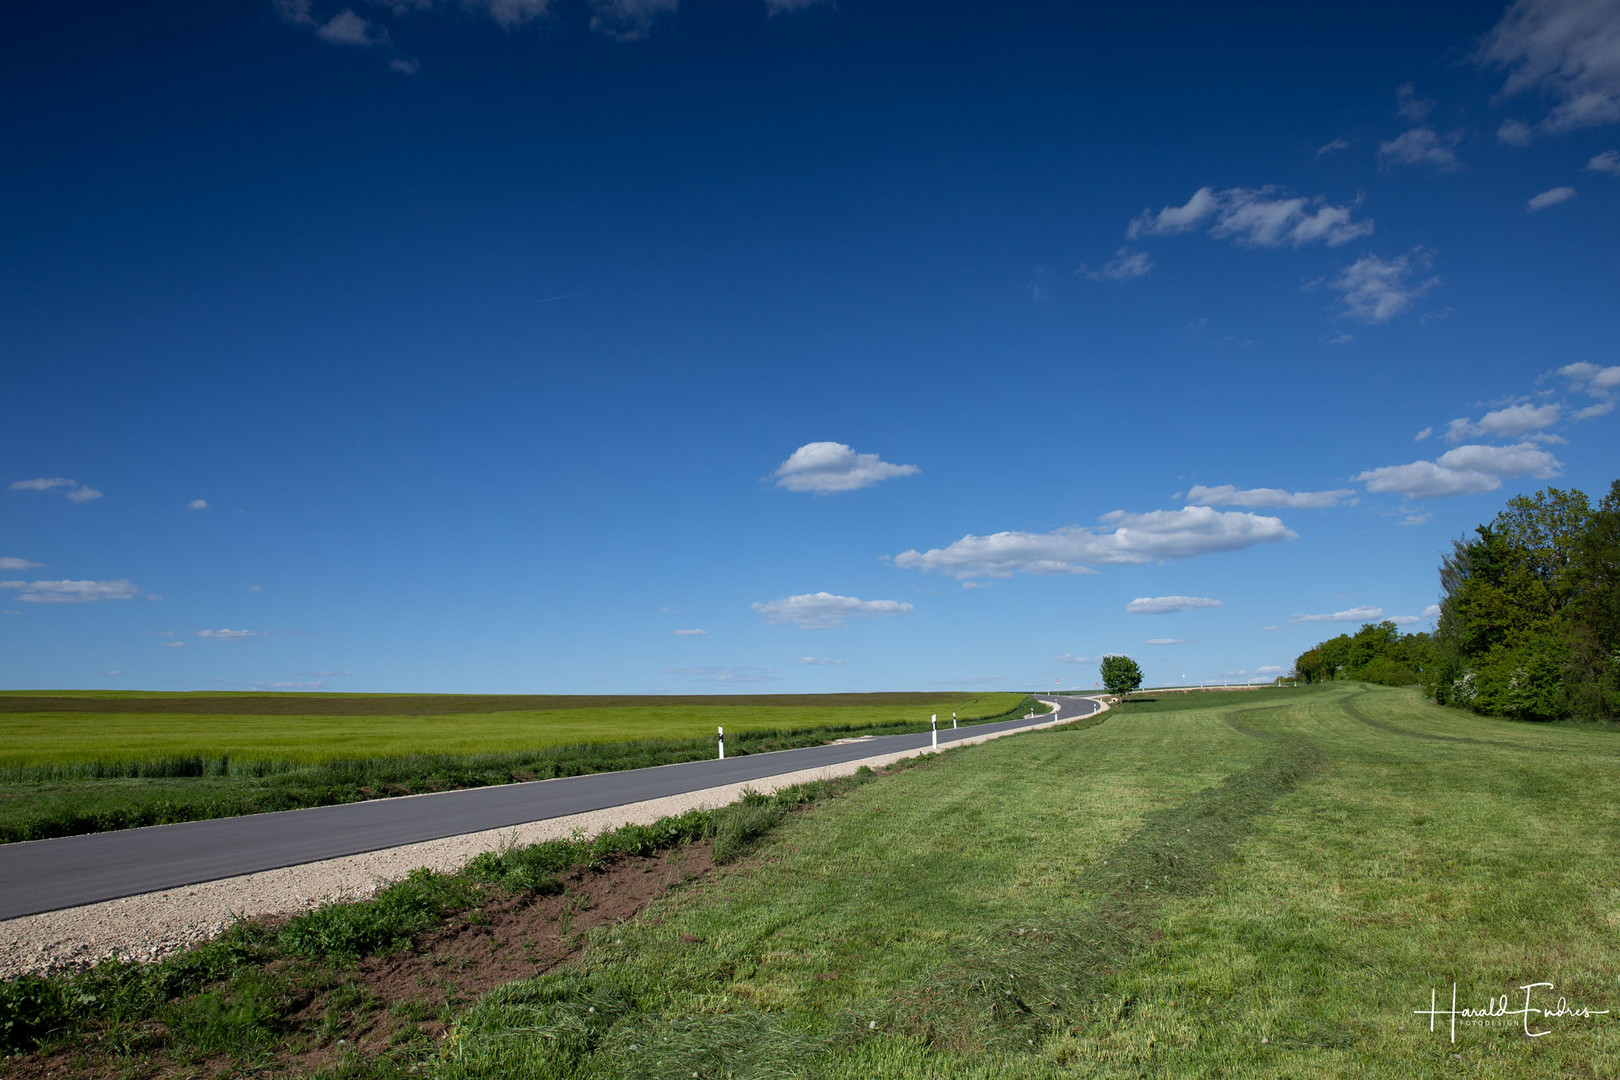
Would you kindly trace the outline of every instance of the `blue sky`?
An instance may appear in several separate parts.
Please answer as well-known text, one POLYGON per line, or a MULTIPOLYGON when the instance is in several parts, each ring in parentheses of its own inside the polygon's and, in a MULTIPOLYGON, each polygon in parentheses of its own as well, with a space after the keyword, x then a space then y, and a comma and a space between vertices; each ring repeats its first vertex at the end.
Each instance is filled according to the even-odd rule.
POLYGON ((1414 4, 1008 5, 829 0, 247 0, 226 4, 15 6, 4 18, 0 337, 9 400, 0 463, 0 686, 505 692, 767 692, 1092 686, 1100 654, 1132 654, 1154 683, 1271 677, 1313 642, 1381 616, 1425 629, 1441 552, 1513 495, 1553 484, 1600 494, 1620 472, 1617 242, 1620 238, 1620 4, 1613 0, 1414 4))

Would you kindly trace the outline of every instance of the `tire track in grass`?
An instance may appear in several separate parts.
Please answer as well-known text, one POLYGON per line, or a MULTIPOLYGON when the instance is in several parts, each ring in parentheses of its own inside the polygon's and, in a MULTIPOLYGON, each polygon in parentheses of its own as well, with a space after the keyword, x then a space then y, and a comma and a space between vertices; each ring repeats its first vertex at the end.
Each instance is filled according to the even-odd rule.
POLYGON ((1388 722, 1368 716, 1355 706, 1354 701, 1369 694, 1369 690, 1362 690, 1340 701, 1340 709, 1353 719, 1371 728, 1400 736, 1431 741, 1496 746, 1519 750, 1527 749, 1525 745, 1497 740, 1413 731, 1388 722))
MULTIPOLYGON (((994 1048, 1017 1051, 1066 1031, 1076 1031, 1107 995, 1113 977, 1154 940, 1161 911, 1170 901, 1203 893, 1215 884, 1241 843, 1277 801, 1320 773, 1329 761, 1318 745, 1299 735, 1269 730, 1249 722, 1255 715, 1289 706, 1236 710, 1222 718, 1238 734, 1266 743, 1267 753, 1260 761, 1181 802, 1146 814, 1139 830, 1082 873, 1075 883, 1082 895, 1098 898, 1088 913, 1064 926, 998 928, 969 943, 959 961, 915 995, 895 1002, 894 1027, 941 1050, 972 1054, 994 1048)), ((1133 1002, 1116 1003, 1115 1024, 1131 1015, 1133 1002)))

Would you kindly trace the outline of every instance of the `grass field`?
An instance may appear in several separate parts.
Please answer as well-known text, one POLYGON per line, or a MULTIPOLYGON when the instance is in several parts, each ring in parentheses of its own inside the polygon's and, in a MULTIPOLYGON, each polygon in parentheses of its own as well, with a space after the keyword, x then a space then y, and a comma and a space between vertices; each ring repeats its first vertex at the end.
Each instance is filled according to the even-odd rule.
POLYGON ((1479 1009, 1503 994, 1515 1009, 1532 982, 1537 1006, 1620 1010, 1620 736, 1488 720, 1428 705, 1413 691, 1333 686, 1225 695, 1173 695, 1114 711, 1100 727, 1003 739, 862 789, 784 827, 757 868, 722 870, 632 926, 600 933, 582 967, 497 991, 460 1020, 436 1067, 441 1077, 986 1077, 1556 1077, 1620 1075, 1617 1015, 1531 1017, 1533 1039, 1511 1015, 1494 1027, 1428 1025, 1429 995, 1479 1009))
POLYGON ((715 756, 715 726, 726 727, 729 754, 747 754, 817 744, 836 737, 926 730, 929 714, 957 712, 964 721, 1018 713, 1029 704, 1021 694, 891 694, 645 698, 363 695, 12 694, 0 694, 0 842, 12 842, 402 795, 660 765, 715 756))
POLYGON ((1019 705, 1023 694, 915 693, 669 697, 609 697, 473 695, 186 694, 122 692, 0 692, 0 769, 51 764, 140 761, 194 757, 312 764, 330 760, 408 755, 465 755, 530 750, 542 747, 714 736, 718 724, 732 732, 927 723, 929 713, 957 711, 964 717, 998 715, 1019 705))
POLYGON ((578 961, 459 1006, 445 1035, 339 1063, 331 1077, 781 1078, 1042 1080, 1061 1077, 1454 1078, 1488 1080, 1620 1076, 1620 732, 1496 721, 1433 706, 1413 691, 1333 683, 1325 687, 1159 696, 1074 725, 948 752, 782 820, 750 857, 671 890, 632 922, 590 930, 578 961), (1569 1013, 1456 1018, 1421 1015, 1432 1003, 1475 1009, 1520 1009, 1533 983, 1532 1006, 1569 1013))

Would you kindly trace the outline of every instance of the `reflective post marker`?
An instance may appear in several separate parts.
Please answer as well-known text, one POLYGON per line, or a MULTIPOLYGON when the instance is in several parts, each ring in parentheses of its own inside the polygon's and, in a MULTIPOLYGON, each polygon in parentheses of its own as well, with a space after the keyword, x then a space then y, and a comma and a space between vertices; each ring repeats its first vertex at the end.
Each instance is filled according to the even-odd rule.
POLYGON ((957 714, 953 711, 952 717, 953 725, 953 730, 956 730, 958 726, 957 723, 957 714))
POLYGON ((931 744, 933 749, 937 749, 938 745, 938 737, 937 714, 931 714, 931 744))
POLYGON ((723 725, 718 728, 718 740, 719 760, 725 760, 723 725))

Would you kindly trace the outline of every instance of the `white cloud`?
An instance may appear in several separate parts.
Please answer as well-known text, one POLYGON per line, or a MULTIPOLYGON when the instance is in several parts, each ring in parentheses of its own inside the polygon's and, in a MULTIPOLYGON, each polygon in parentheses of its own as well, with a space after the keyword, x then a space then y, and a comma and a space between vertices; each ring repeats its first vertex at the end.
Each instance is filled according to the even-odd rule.
POLYGON ((186 643, 182 641, 172 641, 163 643, 163 647, 170 648, 186 648, 186 643))
POLYGON ((1455 448, 1433 461, 1421 461, 1365 471, 1354 477, 1372 492, 1397 492, 1409 499, 1481 493, 1497 490, 1505 477, 1524 475, 1545 479, 1557 476, 1563 467, 1552 455, 1530 442, 1505 446, 1466 445, 1455 448))
POLYGON ((694 628, 690 629, 677 629, 673 633, 678 636, 707 636, 708 631, 700 628, 694 628))
POLYGON ((592 15, 590 27, 622 41, 639 40, 650 32, 656 15, 675 11, 679 0, 590 0, 592 15))
POLYGON ((1328 614, 1296 614, 1289 619, 1290 624, 1299 624, 1341 622, 1370 622, 1383 617, 1383 609, 1379 607, 1365 606, 1358 606, 1347 610, 1328 614))
POLYGON ((104 673, 104 676, 109 677, 122 677, 125 673, 120 670, 109 670, 104 673))
POLYGON ((1526 204, 1527 212, 1535 212, 1577 198, 1577 192, 1573 187, 1562 186, 1541 192, 1528 200, 1526 204))
POLYGON ((1283 666, 1273 665, 1264 665, 1256 667, 1255 672, 1258 675, 1272 675, 1284 673, 1290 669, 1283 666))
POLYGON ((765 0, 768 15, 772 16, 805 9, 831 2, 831 0, 765 0))
POLYGON ((1342 138, 1335 138, 1318 149, 1313 156, 1313 160, 1319 159, 1324 156, 1338 151, 1347 149, 1351 146, 1350 142, 1342 138))
POLYGON ((198 498, 193 500, 188 503, 187 508, 191 510, 204 510, 209 509, 209 504, 203 499, 198 498))
POLYGON ((327 684, 321 681, 298 682, 287 681, 269 682, 255 682, 252 689, 262 691, 317 691, 325 688, 327 684))
POLYGON ((45 565, 19 557, 9 556, 0 556, 0 571, 23 571, 40 567, 45 565))
POLYGON ((1221 601, 1209 598, 1174 595, 1158 597, 1139 597, 1126 604, 1126 612, 1133 614, 1162 614, 1197 609, 1217 607, 1222 605, 1221 601))
POLYGON ((1546 131, 1559 132, 1620 122, 1620 5, 1613 0, 1515 0, 1475 53, 1475 60, 1508 70, 1501 96, 1510 97, 1533 90, 1555 103, 1537 126, 1546 131))
POLYGON ((778 485, 792 491, 811 491, 821 495, 855 490, 871 486, 891 477, 920 474, 920 469, 914 465, 898 465, 882 461, 876 454, 855 452, 849 445, 835 442, 813 442, 800 447, 772 474, 778 485))
POLYGON ((797 659, 797 663, 804 665, 821 666, 835 666, 843 664, 843 660, 835 658, 824 658, 808 656, 797 659))
POLYGON ((776 681, 781 677, 774 670, 743 666, 741 667, 708 667, 668 668, 662 669, 663 673, 689 676, 703 679, 717 685, 726 685, 760 683, 776 681))
POLYGON ((106 600, 130 600, 141 594, 141 588, 126 580, 114 581, 67 580, 45 581, 0 581, 0 589, 19 589, 19 600, 32 603, 94 603, 106 600))
POLYGON ((246 587, 248 591, 258 594, 262 594, 263 590, 263 585, 248 585, 246 587))
POLYGON ((389 69, 407 75, 416 75, 420 69, 420 61, 416 59, 406 59, 397 57, 390 60, 389 69))
POLYGON ((1514 119, 1508 119, 1502 123, 1497 132, 1497 140, 1509 145, 1522 147, 1528 145, 1531 140, 1531 129, 1521 121, 1514 119))
POLYGON ((1378 154, 1380 166, 1387 167, 1392 164, 1407 165, 1428 165, 1440 171, 1450 171, 1459 168, 1460 162, 1452 148, 1457 140, 1454 136, 1443 139, 1432 128, 1418 127, 1407 131, 1389 141, 1380 144, 1378 154))
POLYGON ((510 29, 546 15, 550 7, 550 0, 484 0, 483 4, 488 10, 493 20, 503 28, 510 29))
POLYGON ((1190 503, 1206 505, 1232 505, 1256 508, 1286 507, 1291 508, 1330 508, 1346 501, 1354 502, 1355 491, 1351 489, 1337 489, 1324 491, 1291 493, 1282 489, 1263 488, 1239 490, 1233 484, 1210 487, 1195 484, 1186 495, 1190 503))
POLYGON ((1385 322, 1401 312, 1440 283, 1438 276, 1419 283, 1411 280, 1414 270, 1427 269, 1432 260, 1428 252, 1421 248, 1388 260, 1370 254, 1344 268, 1328 285, 1342 294, 1341 303, 1347 316, 1372 324, 1385 322))
POLYGON ((1098 663, 1103 658, 1100 656, 1084 656, 1072 654, 1065 654, 1056 658, 1059 662, 1083 664, 1098 663))
POLYGON ((1433 430, 1432 426, 1423 429, 1414 436, 1414 441, 1420 442, 1426 440, 1432 436, 1433 430))
POLYGON ((1616 389, 1620 389, 1620 365, 1603 367, 1587 362, 1578 362, 1559 368, 1557 373, 1566 377, 1569 381, 1571 390, 1583 392, 1593 397, 1608 398, 1616 389))
POLYGON ((1556 424, 1561 418, 1563 405, 1555 403, 1538 406, 1525 403, 1495 410, 1486 414, 1476 423, 1467 418, 1456 418, 1449 423, 1444 436, 1448 441, 1456 442, 1483 434, 1503 438, 1517 438, 1529 432, 1541 431, 1556 424))
POLYGON ((1112 532, 1070 525, 1047 533, 1003 532, 984 536, 968 535, 944 548, 922 552, 912 549, 893 557, 898 568, 952 573, 959 578, 983 576, 1007 577, 1016 572, 1035 574, 1093 573, 1086 564, 1126 565, 1181 559, 1298 538, 1278 518, 1189 506, 1177 511, 1163 510, 1140 513, 1113 511, 1100 519, 1112 532))
POLYGON ((756 602, 750 605, 752 610, 759 612, 773 625, 791 623, 803 629, 822 629, 842 625, 851 618, 897 616, 913 612, 913 604, 890 600, 864 601, 854 597, 842 596, 822 591, 811 594, 801 594, 769 602, 756 602))
POLYGON ((263 631, 220 629, 205 629, 197 632, 196 637, 206 639, 229 641, 239 640, 256 637, 269 636, 263 631))
POLYGON ((86 485, 83 485, 72 479, 61 477, 40 478, 17 481, 10 484, 10 490, 17 491, 29 490, 44 491, 60 488, 70 489, 64 492, 65 497, 74 502, 84 502, 102 497, 103 493, 86 485))
POLYGON ((1425 619, 1434 619, 1439 617, 1441 610, 1439 604, 1432 604, 1421 611, 1421 617, 1425 619))
POLYGON ((1420 526, 1427 523, 1434 515, 1430 512, 1424 512, 1422 513, 1410 513, 1405 516, 1400 523, 1403 526, 1420 526))
POLYGON ((316 36, 329 43, 365 47, 386 44, 388 39, 387 32, 349 9, 344 9, 325 23, 319 24, 315 30, 316 36))
POLYGON ((1351 343, 1354 339, 1353 335, 1349 333, 1341 333, 1326 342, 1331 345, 1339 345, 1351 343))
POLYGON ((1422 621, 1421 616, 1407 615, 1392 615, 1386 617, 1387 621, 1391 622, 1399 626, 1410 625, 1418 623, 1422 621))
POLYGON ((1611 400, 1597 403, 1581 409, 1573 414, 1573 418, 1579 421, 1591 419, 1608 414, 1616 408, 1616 402, 1611 400))
POLYGON ((1098 270, 1090 270, 1083 263, 1078 271, 1090 280, 1125 281, 1141 278, 1149 275, 1154 267, 1151 257, 1145 252, 1138 252, 1125 248, 1120 248, 1113 259, 1098 270))
POLYGON ((1425 121, 1436 106, 1436 101, 1418 97, 1413 82, 1407 82, 1398 87, 1396 92, 1397 100, 1396 113, 1411 123, 1419 124, 1425 121))
POLYGON ((1586 171, 1601 173, 1620 177, 1620 151, 1610 150, 1594 156, 1590 159, 1585 167, 1586 171))
POLYGON ((1127 234, 1132 240, 1142 235, 1162 236, 1185 232, 1209 222, 1209 236, 1231 239, 1246 246, 1265 247, 1298 246, 1321 241, 1332 247, 1372 233, 1372 221, 1351 222, 1351 208, 1326 204, 1324 198, 1274 197, 1277 188, 1235 188, 1216 193, 1207 187, 1199 189, 1183 207, 1165 207, 1156 214, 1146 210, 1129 224, 1127 234))
POLYGON ((1167 638, 1154 638, 1145 640, 1145 644, 1156 646, 1164 646, 1181 644, 1186 643, 1187 639, 1167 638))

